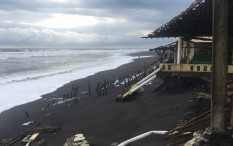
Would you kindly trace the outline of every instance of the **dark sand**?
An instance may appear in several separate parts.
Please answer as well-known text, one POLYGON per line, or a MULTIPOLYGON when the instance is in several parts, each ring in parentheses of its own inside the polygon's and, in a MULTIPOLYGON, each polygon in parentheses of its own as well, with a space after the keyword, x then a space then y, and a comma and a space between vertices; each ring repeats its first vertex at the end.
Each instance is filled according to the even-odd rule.
MULTIPOLYGON (((115 69, 101 72, 83 79, 77 81, 80 86, 79 93, 80 98, 77 103, 71 102, 54 106, 46 107, 47 102, 44 100, 39 100, 15 107, 0 114, 0 141, 4 138, 10 137, 24 131, 38 123, 43 124, 48 124, 57 125, 62 129, 53 134, 41 134, 40 137, 46 139, 48 145, 55 146, 62 146, 66 141, 66 139, 78 133, 83 133, 87 140, 94 146, 105 146, 115 142, 119 143, 143 133, 153 130, 168 130, 174 128, 179 121, 185 118, 185 117, 190 111, 190 103, 185 102, 193 97, 194 90, 187 90, 178 94, 173 94, 165 92, 153 91, 163 82, 160 78, 156 82, 160 81, 160 83, 146 86, 144 92, 135 96, 132 100, 124 102, 115 102, 115 97, 122 92, 124 86, 108 89, 108 96, 97 96, 95 90, 97 83, 112 79, 112 73, 116 78, 121 74, 126 74, 143 67, 145 62, 154 62, 155 58, 144 58, 142 59, 137 59, 133 62, 119 67, 115 69), (87 91, 89 81, 91 85, 92 96, 85 94, 81 94, 82 91, 87 91), (35 121, 35 123, 28 126, 23 126, 22 124, 29 121, 35 121), (24 111, 28 111, 30 117, 25 116, 24 111), (43 110, 41 109, 47 107, 43 110)), ((162 136, 154 135, 132 144, 140 146, 143 145, 162 145, 162 136)), ((60 97, 64 94, 70 91, 74 82, 65 85, 54 92, 43 96, 44 98, 48 97, 48 98, 55 94, 60 97)), ((149 54, 145 53, 143 54, 130 54, 132 55, 139 56, 149 54)), ((19 142, 14 145, 21 145, 21 143, 19 142)))

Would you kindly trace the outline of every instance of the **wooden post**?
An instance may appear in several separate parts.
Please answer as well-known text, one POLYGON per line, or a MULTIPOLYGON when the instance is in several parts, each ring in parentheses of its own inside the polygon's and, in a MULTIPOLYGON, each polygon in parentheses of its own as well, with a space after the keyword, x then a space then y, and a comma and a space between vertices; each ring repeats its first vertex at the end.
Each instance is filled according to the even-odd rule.
POLYGON ((175 46, 173 54, 174 56, 174 64, 177 64, 177 52, 178 48, 177 50, 178 43, 176 41, 176 48, 175 46))
POLYGON ((233 48, 231 48, 232 56, 232 65, 233 63, 233 48))
POLYGON ((227 0, 213 0, 213 19, 212 24, 213 28, 212 32, 213 40, 213 55, 212 53, 213 58, 212 63, 213 61, 212 82, 212 95, 211 110, 212 108, 211 117, 211 132, 214 134, 223 134, 224 130, 224 101, 226 97, 226 91, 227 69, 227 61, 228 39, 228 5, 229 1, 227 0))
POLYGON ((24 112, 26 117, 30 117, 27 111, 24 112))
POLYGON ((182 37, 178 37, 178 44, 177 57, 177 64, 180 64, 181 58, 182 44, 182 37))
MULTIPOLYGON (((182 46, 182 52, 183 50, 182 55, 183 64, 184 63, 186 63, 185 57, 188 57, 187 56, 187 46, 183 47, 185 46, 182 46)), ((188 58, 186 58, 186 59, 187 59, 188 58)))
POLYGON ((231 97, 231 114, 230 125, 232 129, 233 127, 233 101, 231 97))
POLYGON ((88 80, 88 91, 90 97, 91 95, 91 91, 90 82, 88 80))
POLYGON ((187 64, 190 64, 190 57, 191 59, 190 54, 190 42, 188 40, 187 45, 187 64))

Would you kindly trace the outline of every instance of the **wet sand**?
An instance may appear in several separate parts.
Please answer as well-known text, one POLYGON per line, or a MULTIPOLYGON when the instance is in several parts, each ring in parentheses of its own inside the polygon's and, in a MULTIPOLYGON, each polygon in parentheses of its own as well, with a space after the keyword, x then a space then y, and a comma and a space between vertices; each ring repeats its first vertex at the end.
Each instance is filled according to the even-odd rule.
MULTIPOLYGON (((41 134, 40 137, 46 139, 49 146, 62 146, 66 141, 66 139, 78 133, 83 133, 87 140, 94 146, 102 146, 109 145, 114 142, 119 143, 143 133, 153 130, 168 130, 174 128, 179 121, 185 118, 185 117, 190 111, 190 104, 185 101, 192 99, 194 91, 190 89, 180 93, 174 94, 166 92, 156 91, 154 90, 163 82, 161 79, 157 79, 155 84, 146 86, 143 93, 135 95, 131 100, 124 102, 116 102, 115 100, 116 96, 123 92, 124 86, 108 89, 108 96, 98 96, 95 90, 97 83, 113 79, 113 75, 117 77, 123 74, 127 74, 143 67, 145 63, 150 63, 155 61, 155 58, 140 58, 131 63, 123 65, 115 69, 101 72, 83 79, 78 80, 67 84, 60 88, 55 92, 44 95, 43 98, 50 98, 56 96, 61 97, 71 90, 72 86, 77 82, 80 87, 77 102, 72 102, 61 104, 55 106, 51 105, 53 101, 49 101, 50 106, 46 106, 47 102, 41 99, 39 100, 15 107, 0 114, 0 140, 20 133, 26 130, 36 124, 49 124, 58 126, 62 129, 52 134, 41 134), (88 81, 90 82, 92 96, 80 92, 88 91, 88 81), (35 123, 28 126, 23 126, 22 124, 29 121, 34 121, 35 123), (31 117, 26 117, 24 113, 26 110, 31 117)), ((140 146, 143 145, 162 145, 162 136, 155 135, 131 144, 140 146)), ((132 55, 139 56, 148 55, 148 53, 137 54, 130 54, 132 55)), ((14 145, 21 145, 21 143, 19 142, 14 145)))

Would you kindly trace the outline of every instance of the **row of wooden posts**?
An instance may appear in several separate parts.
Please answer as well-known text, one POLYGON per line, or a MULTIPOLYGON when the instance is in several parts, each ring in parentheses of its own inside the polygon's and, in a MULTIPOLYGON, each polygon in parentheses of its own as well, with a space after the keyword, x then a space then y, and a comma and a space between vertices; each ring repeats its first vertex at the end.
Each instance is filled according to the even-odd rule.
MULTIPOLYGON (((108 89, 118 87, 116 86, 121 86, 122 83, 124 83, 124 88, 128 88, 129 87, 133 84, 137 82, 144 77, 149 74, 153 71, 153 65, 149 65, 149 63, 144 62, 144 66, 142 68, 135 70, 130 73, 126 74, 120 74, 118 78, 113 74, 112 75, 113 80, 105 80, 101 83, 97 83, 96 87, 95 89, 98 96, 107 96, 108 94, 108 89)), ((63 101, 70 98, 77 97, 78 95, 79 86, 77 82, 72 85, 71 91, 63 95, 63 101)), ((88 90, 87 92, 90 97, 92 95, 91 84, 88 80, 88 90)), ((53 102, 54 104, 54 101, 53 102)))
POLYGON ((104 82, 102 83, 98 83, 96 87, 96 92, 98 96, 107 96, 108 94, 107 89, 114 88, 118 86, 121 86, 121 84, 124 84, 124 89, 127 88, 136 83, 143 78, 152 72, 153 72, 153 66, 152 66, 146 65, 148 66, 144 66, 144 68, 139 69, 132 71, 132 73, 120 75, 117 79, 113 74, 113 79, 109 81, 110 80, 104 80, 104 82))
MULTIPOLYGON (((142 68, 135 70, 130 73, 126 74, 120 74, 118 78, 114 75, 112 73, 112 80, 105 80, 101 83, 97 83, 96 87, 95 89, 98 96, 107 96, 108 94, 108 89, 117 87, 122 85, 123 83, 124 85, 123 90, 129 87, 137 82, 152 72, 153 72, 154 68, 154 66, 152 65, 147 64, 149 63, 144 62, 144 66, 142 68)), ((62 100, 64 101, 71 98, 78 97, 78 92, 80 87, 76 81, 72 86, 70 91, 65 94, 63 94, 62 100)), ((92 95, 91 84, 89 80, 88 82, 88 91, 86 91, 90 97, 92 95)), ((55 104, 55 101, 56 99, 53 99, 53 104, 55 104)), ((28 115, 28 113, 24 113, 27 115, 28 115)), ((61 99, 57 98, 58 99, 60 100, 61 99)))
POLYGON ((67 99, 74 98, 72 97, 77 97, 78 96, 78 92, 79 86, 77 83, 76 81, 76 83, 72 85, 71 91, 66 94, 63 95, 63 101, 67 99))

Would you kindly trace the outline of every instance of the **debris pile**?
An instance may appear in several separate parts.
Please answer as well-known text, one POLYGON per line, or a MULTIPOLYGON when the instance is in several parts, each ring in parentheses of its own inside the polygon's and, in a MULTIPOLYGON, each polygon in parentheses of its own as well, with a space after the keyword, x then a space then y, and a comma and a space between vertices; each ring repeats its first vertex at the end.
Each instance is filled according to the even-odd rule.
MULTIPOLYGON (((184 145, 189 146, 201 144, 206 143, 206 145, 210 144, 211 142, 210 132, 208 134, 208 128, 210 124, 210 117, 211 113, 210 108, 210 104, 212 95, 210 94, 211 90, 210 88, 204 88, 198 92, 194 96, 194 100, 193 111, 192 115, 190 119, 185 121, 180 124, 175 128, 167 133, 164 138, 164 144, 167 145, 184 145), (188 133, 186 134, 184 136, 184 133, 188 133)), ((231 102, 233 94, 233 80, 228 80, 227 83, 227 90, 225 102, 225 113, 226 117, 228 117, 225 122, 225 125, 229 125, 231 102)), ((224 136, 223 135, 221 139, 225 139, 226 142, 229 139, 229 135, 233 135, 232 134, 228 134, 224 136)), ((228 133, 232 133, 233 132, 232 127, 228 127, 228 133)))
POLYGON ((193 137, 192 135, 196 130, 205 128, 206 127, 209 125, 210 115, 210 110, 196 117, 189 119, 191 120, 185 121, 178 126, 172 130, 168 131, 165 135, 164 140, 164 144, 167 145, 179 145, 183 144, 189 140, 193 137))
POLYGON ((89 142, 87 141, 83 135, 84 134, 76 134, 76 135, 67 139, 67 141, 64 146, 89 146, 89 142))
POLYGON ((198 132, 194 132, 193 135, 194 138, 190 140, 186 143, 185 142, 184 146, 194 146, 206 144, 208 141, 208 139, 204 138, 203 132, 201 131, 196 131, 198 132))
POLYGON ((10 138, 4 139, 0 142, 5 146, 9 146, 14 144, 20 141, 20 140, 28 146, 40 146, 45 145, 46 141, 45 139, 40 139, 39 135, 41 135, 41 133, 53 133, 60 129, 58 126, 54 126, 46 124, 47 125, 39 125, 39 124, 34 127, 29 129, 28 130, 10 138))

